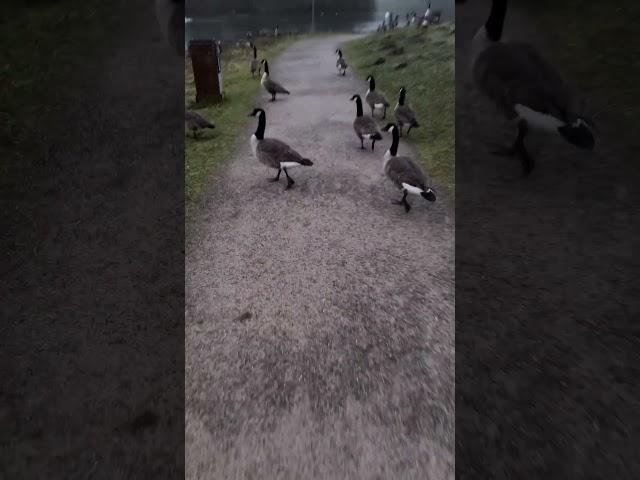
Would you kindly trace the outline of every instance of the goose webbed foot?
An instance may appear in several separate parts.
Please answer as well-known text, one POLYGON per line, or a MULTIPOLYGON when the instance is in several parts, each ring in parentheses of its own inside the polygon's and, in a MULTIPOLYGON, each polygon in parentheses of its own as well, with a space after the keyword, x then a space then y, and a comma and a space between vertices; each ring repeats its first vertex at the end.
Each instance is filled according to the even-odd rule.
POLYGON ((295 182, 294 181, 288 174, 287 170, 285 169, 283 169, 287 179, 287 185, 285 188, 285 190, 287 190, 291 188, 295 182))
POLYGON ((281 175, 281 170, 279 169, 277 174, 275 178, 270 178, 269 181, 271 182, 275 182, 279 181, 280 173, 281 175))
POLYGON ((490 153, 502 156, 510 156, 519 155, 521 159, 523 171, 525 176, 531 173, 535 165, 535 161, 528 152, 524 144, 524 139, 528 131, 528 127, 525 121, 520 121, 518 124, 518 133, 514 143, 510 146, 497 147, 491 150, 490 153))
POLYGON ((407 194, 408 194, 407 190, 403 190, 403 196, 401 200, 396 200, 392 201, 392 204, 396 205, 400 205, 404 206, 405 212, 409 213, 411 206, 407 201, 407 194))

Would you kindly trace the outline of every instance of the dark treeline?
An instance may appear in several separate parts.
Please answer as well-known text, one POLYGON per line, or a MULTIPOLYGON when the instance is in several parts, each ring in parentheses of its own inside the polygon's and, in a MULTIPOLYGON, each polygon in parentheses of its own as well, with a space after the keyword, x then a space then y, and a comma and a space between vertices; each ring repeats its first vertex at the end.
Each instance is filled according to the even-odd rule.
MULTIPOLYGON (((289 12, 306 12, 311 10, 312 0, 306 0, 195 0, 187 0, 186 7, 188 16, 205 15, 215 15, 236 13, 240 14, 268 12, 272 13, 289 12)), ((315 0, 316 12, 325 11, 338 12, 374 10, 375 0, 315 0)))

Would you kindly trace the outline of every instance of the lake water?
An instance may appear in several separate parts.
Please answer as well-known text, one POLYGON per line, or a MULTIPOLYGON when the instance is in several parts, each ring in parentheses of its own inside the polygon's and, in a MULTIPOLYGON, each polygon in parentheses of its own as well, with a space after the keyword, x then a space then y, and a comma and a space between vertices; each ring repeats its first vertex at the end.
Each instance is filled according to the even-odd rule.
MULTIPOLYGON (((326 12, 319 11, 316 7, 314 24, 310 14, 306 13, 295 14, 262 14, 256 15, 246 14, 226 15, 189 18, 185 26, 185 48, 191 39, 208 39, 213 38, 224 41, 234 41, 245 37, 246 33, 250 30, 255 37, 261 29, 271 32, 277 24, 281 34, 294 33, 325 32, 358 33, 366 33, 375 30, 382 21, 387 10, 399 15, 399 25, 406 25, 406 12, 415 11, 421 16, 426 11, 427 2, 423 0, 377 0, 375 8, 368 11, 348 13, 326 12)), ((455 21, 455 0, 432 0, 432 9, 442 11, 441 22, 455 21)))

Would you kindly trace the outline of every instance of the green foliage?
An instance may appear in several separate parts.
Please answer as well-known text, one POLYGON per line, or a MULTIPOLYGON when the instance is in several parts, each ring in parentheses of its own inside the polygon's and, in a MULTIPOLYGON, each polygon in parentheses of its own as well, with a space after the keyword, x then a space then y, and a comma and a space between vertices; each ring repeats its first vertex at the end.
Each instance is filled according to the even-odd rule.
MULTIPOLYGON (((232 46, 226 46, 223 51, 222 64, 222 72, 223 102, 219 104, 200 106, 195 105, 195 87, 190 58, 185 61, 185 108, 195 110, 213 123, 217 128, 200 133, 195 140, 188 132, 185 142, 185 195, 187 204, 198 199, 211 176, 216 170, 232 153, 238 139, 238 134, 248 122, 248 114, 252 109, 254 100, 260 86, 259 76, 252 78, 249 67, 252 51, 232 46)), ((259 58, 272 59, 293 42, 301 38, 296 36, 286 36, 275 38, 255 38, 259 58)))

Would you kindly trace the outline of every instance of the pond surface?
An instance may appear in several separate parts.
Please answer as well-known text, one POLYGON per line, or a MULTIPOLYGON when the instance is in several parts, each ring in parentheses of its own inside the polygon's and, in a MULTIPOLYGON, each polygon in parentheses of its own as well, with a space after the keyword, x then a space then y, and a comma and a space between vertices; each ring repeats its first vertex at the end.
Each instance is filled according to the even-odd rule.
MULTIPOLYGON (((191 39, 208 39, 213 38, 224 41, 234 41, 244 38, 249 30, 255 37, 261 30, 272 34, 277 24, 280 34, 320 32, 363 33, 374 31, 382 22, 387 11, 399 15, 399 25, 406 25, 406 14, 411 11, 415 11, 421 16, 426 10, 428 3, 424 0, 378 0, 374 8, 366 11, 354 12, 340 12, 321 11, 316 7, 314 22, 310 12, 268 14, 230 14, 214 16, 187 18, 185 28, 185 48, 191 39)), ((455 7, 454 0, 432 0, 432 9, 442 11, 441 22, 455 21, 455 7)))

